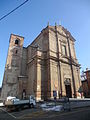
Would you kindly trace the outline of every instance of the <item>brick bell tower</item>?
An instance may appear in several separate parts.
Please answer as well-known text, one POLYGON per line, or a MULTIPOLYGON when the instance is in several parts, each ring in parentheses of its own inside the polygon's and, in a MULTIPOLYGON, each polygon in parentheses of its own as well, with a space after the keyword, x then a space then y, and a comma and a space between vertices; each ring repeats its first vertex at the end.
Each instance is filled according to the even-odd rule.
POLYGON ((19 91, 18 84, 18 76, 20 75, 21 71, 21 65, 22 55, 23 45, 24 37, 19 36, 17 35, 11 34, 10 38, 9 45, 8 53, 6 62, 4 74, 2 86, 1 98, 4 99, 6 99, 7 96, 14 96, 18 97, 19 92, 18 89, 19 91))

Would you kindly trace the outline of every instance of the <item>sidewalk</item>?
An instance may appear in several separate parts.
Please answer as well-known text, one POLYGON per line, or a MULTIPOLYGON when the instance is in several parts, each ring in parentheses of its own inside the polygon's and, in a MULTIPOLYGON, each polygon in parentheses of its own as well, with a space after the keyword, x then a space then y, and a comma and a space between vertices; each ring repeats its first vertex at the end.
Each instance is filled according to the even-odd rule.
POLYGON ((85 107, 90 106, 90 98, 82 98, 84 99, 77 98, 79 99, 73 98, 68 99, 70 100, 70 105, 71 109, 76 108, 85 107))

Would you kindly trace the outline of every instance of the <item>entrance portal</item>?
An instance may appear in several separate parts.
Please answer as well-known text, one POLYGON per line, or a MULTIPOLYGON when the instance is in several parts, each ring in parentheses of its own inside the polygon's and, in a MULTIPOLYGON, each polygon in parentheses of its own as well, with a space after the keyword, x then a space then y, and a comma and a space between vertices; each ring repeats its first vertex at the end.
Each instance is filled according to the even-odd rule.
POLYGON ((70 78, 66 78, 64 82, 66 91, 66 96, 70 98, 72 97, 71 85, 71 81, 70 78))
POLYGON ((72 97, 71 86, 72 85, 65 85, 66 91, 66 96, 70 98, 72 97))

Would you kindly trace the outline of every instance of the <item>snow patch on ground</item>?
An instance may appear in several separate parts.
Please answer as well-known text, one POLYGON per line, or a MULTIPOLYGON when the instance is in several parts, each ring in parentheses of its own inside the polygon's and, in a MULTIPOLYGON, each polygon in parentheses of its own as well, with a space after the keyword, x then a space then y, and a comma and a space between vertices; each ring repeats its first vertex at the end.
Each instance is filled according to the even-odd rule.
POLYGON ((46 106, 46 102, 45 104, 41 104, 40 106, 41 108, 45 108, 46 106))
POLYGON ((58 105, 60 106, 55 106, 48 108, 43 108, 43 110, 48 111, 61 111, 62 110, 62 106, 58 105))
POLYGON ((2 103, 0 103, 0 107, 4 106, 4 104, 2 103))
POLYGON ((51 103, 47 104, 46 103, 39 106, 43 109, 41 110, 48 111, 60 111, 64 108, 63 107, 62 105, 58 105, 54 106, 56 105, 53 106, 51 103))

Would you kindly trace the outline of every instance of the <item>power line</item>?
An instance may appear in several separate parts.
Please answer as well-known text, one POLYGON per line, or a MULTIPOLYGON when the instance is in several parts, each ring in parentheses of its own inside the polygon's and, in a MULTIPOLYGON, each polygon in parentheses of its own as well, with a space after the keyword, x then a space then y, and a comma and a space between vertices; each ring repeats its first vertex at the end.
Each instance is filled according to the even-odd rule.
POLYGON ((27 0, 21 4, 11 11, 2 17, 1 16, 0 21, 9 15, 22 6, 27 2, 30 0, 27 0))

